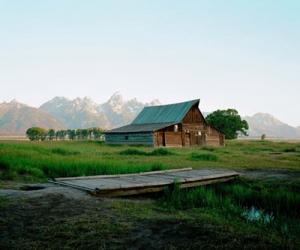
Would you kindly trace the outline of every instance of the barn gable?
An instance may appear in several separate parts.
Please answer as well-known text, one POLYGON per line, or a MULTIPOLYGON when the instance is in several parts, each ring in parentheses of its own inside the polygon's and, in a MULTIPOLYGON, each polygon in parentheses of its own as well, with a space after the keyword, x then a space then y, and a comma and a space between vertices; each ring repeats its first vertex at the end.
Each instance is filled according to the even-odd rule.
POLYGON ((189 110, 195 105, 199 105, 200 100, 198 99, 196 100, 195 100, 179 103, 174 104, 164 105, 145 107, 134 120, 131 124, 143 124, 164 123, 174 123, 172 124, 180 123, 183 119, 189 110))

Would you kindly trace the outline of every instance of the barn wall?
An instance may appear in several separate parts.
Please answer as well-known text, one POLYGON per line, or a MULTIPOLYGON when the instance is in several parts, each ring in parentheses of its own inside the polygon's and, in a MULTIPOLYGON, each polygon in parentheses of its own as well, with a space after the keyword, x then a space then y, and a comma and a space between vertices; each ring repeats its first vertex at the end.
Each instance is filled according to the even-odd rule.
POLYGON ((158 147, 164 146, 169 147, 181 147, 182 145, 182 133, 180 132, 171 132, 167 130, 165 131, 160 131, 155 133, 154 136, 154 145, 158 147))
POLYGON ((224 146, 224 135, 218 131, 214 128, 210 126, 207 127, 206 140, 206 145, 211 146, 224 146))
POLYGON ((165 143, 167 147, 175 147, 182 146, 182 141, 181 132, 165 132, 165 143))
POLYGON ((182 121, 182 123, 187 123, 189 124, 196 123, 200 124, 199 123, 205 124, 205 120, 198 107, 197 106, 193 106, 188 112, 182 121))
POLYGON ((105 142, 108 144, 129 144, 134 145, 132 144, 139 145, 137 144, 146 145, 153 145, 153 133, 149 132, 150 133, 118 133, 120 134, 113 133, 109 134, 109 133, 105 135, 105 142))
POLYGON ((183 120, 182 123, 182 127, 184 142, 184 146, 204 146, 205 144, 205 135, 207 125, 206 124, 205 120, 198 107, 194 106, 187 114, 183 120))
POLYGON ((155 132, 154 135, 154 144, 157 148, 158 147, 164 146, 164 132, 155 132))
POLYGON ((183 120, 182 129, 185 138, 184 143, 185 141, 185 146, 192 146, 196 145, 205 146, 205 145, 210 146, 224 146, 224 142, 225 140, 224 135, 217 130, 210 126, 205 122, 205 119, 201 113, 198 107, 194 106, 187 114, 183 120))

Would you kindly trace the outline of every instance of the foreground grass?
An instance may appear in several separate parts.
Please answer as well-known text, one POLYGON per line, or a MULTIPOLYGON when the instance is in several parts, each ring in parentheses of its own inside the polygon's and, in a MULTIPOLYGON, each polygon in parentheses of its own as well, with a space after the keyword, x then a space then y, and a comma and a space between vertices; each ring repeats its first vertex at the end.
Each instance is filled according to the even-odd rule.
POLYGON ((116 249, 266 249, 299 249, 300 217, 294 208, 299 207, 299 187, 297 183, 292 184, 278 181, 271 183, 248 181, 242 179, 234 183, 222 184, 205 188, 198 188, 186 190, 171 189, 162 196, 155 197, 158 199, 98 199, 94 198, 71 199, 60 194, 55 194, 34 198, 10 201, 2 209, 0 215, 0 248, 7 249, 116 249), (269 213, 273 212, 273 220, 267 223, 261 220, 252 221, 244 217, 242 212, 253 205, 269 213), (286 210, 276 207, 276 202, 287 204, 286 210), (286 196, 281 193, 282 189, 286 191, 286 196))
POLYGON ((135 146, 108 146, 98 142, 72 142, 68 141, 48 142, 6 141, 8 142, 0 142, 0 179, 5 180, 23 180, 34 181, 54 177, 59 177, 104 174, 115 174, 141 172, 171 168, 193 167, 194 168, 211 167, 240 169, 243 168, 279 169, 300 170, 300 143, 277 142, 265 141, 228 141, 226 147, 220 148, 213 148, 209 147, 201 148, 188 148, 154 149, 149 147, 135 146))
MULTIPOLYGON (((300 219, 300 184, 297 180, 253 181, 240 179, 236 182, 186 190, 179 190, 176 184, 157 199, 133 200, 109 200, 84 197, 84 199, 66 197, 61 193, 54 193, 34 198, 0 198, 0 249, 59 249, 63 247, 67 249, 123 249, 131 246, 138 249, 300 249, 300 219), (259 219, 253 221, 243 214, 253 207, 270 216, 271 220, 259 219)), ((202 168, 212 167, 238 169, 282 169, 293 171, 300 171, 300 143, 260 141, 229 141, 225 148, 190 148, 154 149, 149 147, 109 146, 94 142, 0 142, 0 180, 8 182, 43 181, 50 177, 127 173, 185 167, 202 168)))
MULTIPOLYGON (((206 213, 209 218, 218 223, 228 224, 237 231, 243 232, 247 235, 254 233, 266 234, 268 238, 274 245, 275 249, 297 249, 300 245, 299 234, 300 236, 300 215, 299 211, 300 203, 300 182, 268 181, 249 180, 241 178, 232 183, 219 184, 189 189, 180 189, 179 184, 174 183, 174 185, 166 189, 163 196, 160 200, 160 205, 168 211, 183 211, 184 214, 190 211, 202 211, 199 213, 206 213)), ((255 249, 263 248, 260 241, 252 245, 255 249)))

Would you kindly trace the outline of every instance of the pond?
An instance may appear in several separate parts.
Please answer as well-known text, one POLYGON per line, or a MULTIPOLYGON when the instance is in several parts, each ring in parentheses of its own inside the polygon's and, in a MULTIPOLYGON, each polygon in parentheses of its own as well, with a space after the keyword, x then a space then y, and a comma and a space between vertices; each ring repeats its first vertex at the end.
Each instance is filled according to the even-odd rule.
POLYGON ((242 217, 249 221, 253 222, 258 221, 256 222, 261 222, 265 224, 268 224, 274 221, 274 217, 272 213, 270 213, 264 212, 264 211, 253 206, 250 209, 248 208, 243 211, 241 215, 242 215, 242 217))

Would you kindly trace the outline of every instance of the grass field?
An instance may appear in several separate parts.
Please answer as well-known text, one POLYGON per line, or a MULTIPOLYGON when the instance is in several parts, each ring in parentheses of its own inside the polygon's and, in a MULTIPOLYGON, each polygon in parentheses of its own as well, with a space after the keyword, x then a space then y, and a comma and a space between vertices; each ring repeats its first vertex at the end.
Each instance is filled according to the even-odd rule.
POLYGON ((149 147, 135 146, 107 146, 100 142, 78 142, 64 141, 42 142, 14 141, 0 142, 0 179, 5 180, 15 180, 34 181, 54 177, 78 176, 83 175, 108 174, 114 174, 140 172, 146 171, 188 167, 199 168, 213 167, 237 169, 287 169, 292 171, 300 169, 300 143, 277 142, 267 141, 228 141, 226 147, 220 148, 214 148, 210 147, 202 148, 188 148, 154 149, 149 147))
MULTIPOLYGON (((0 197, 0 249, 59 249, 63 246, 67 249, 123 249, 126 245, 137 249, 300 249, 300 179, 254 179, 240 178, 234 182, 184 190, 180 190, 176 182, 163 193, 149 198, 142 197, 134 199, 98 199, 86 196, 74 199, 63 193, 48 193, 39 197, 10 198, 0 197)), ((58 141, 48 142, 6 141, 0 142, 0 187, 5 188, 9 187, 10 183, 43 182, 52 177, 104 174, 131 173, 182 167, 205 168, 213 167, 240 170, 250 169, 265 170, 284 170, 290 173, 300 173, 300 143, 237 140, 228 142, 225 148, 179 148, 157 149, 139 146, 108 146, 98 142, 82 142, 58 141)))

